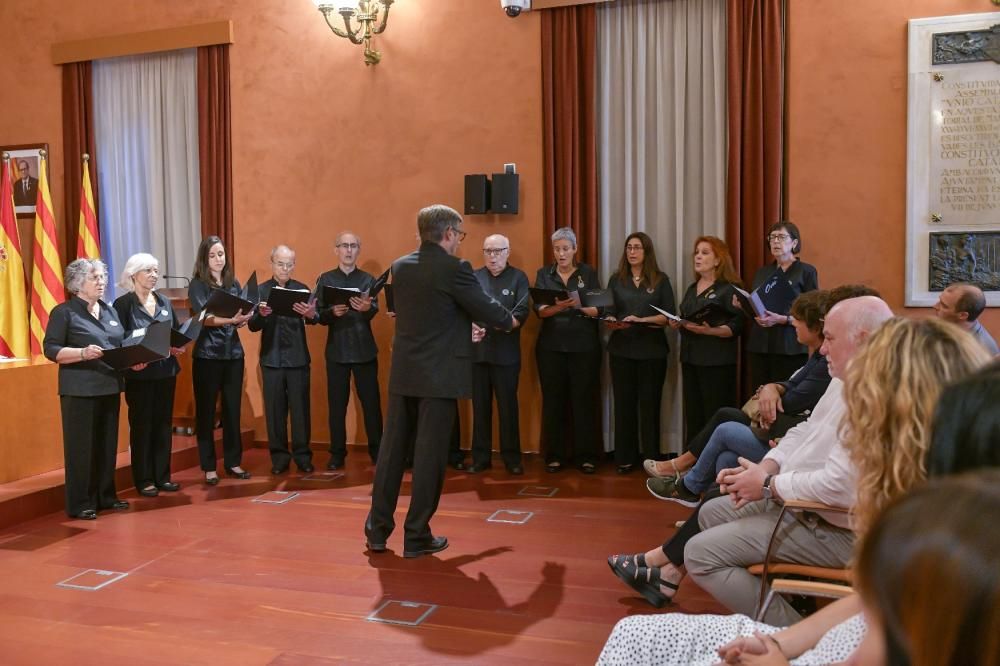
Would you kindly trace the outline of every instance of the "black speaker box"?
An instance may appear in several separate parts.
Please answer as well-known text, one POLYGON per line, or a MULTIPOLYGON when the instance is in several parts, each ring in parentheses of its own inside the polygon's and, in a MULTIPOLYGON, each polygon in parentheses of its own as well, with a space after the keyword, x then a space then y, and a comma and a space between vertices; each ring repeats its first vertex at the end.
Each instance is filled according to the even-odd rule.
POLYGON ((485 214, 489 212, 491 192, 490 182, 485 174, 465 175, 465 214, 485 214))
POLYGON ((499 214, 518 214, 519 205, 519 174, 494 173, 492 183, 491 212, 499 214))

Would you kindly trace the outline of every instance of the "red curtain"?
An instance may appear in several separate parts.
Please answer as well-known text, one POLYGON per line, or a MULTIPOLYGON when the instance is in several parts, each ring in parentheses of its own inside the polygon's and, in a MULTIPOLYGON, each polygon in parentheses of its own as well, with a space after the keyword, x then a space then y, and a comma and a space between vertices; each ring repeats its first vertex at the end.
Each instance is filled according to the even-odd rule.
POLYGON ((727 12, 728 148, 726 237, 738 269, 745 283, 749 284, 755 271, 766 261, 765 229, 782 218, 784 94, 783 0, 728 0, 727 12))
POLYGON ((202 236, 215 235, 221 238, 232 263, 235 254, 233 225, 232 158, 231 133, 230 69, 228 44, 198 47, 199 164, 200 168, 201 225, 202 236))
POLYGON ((545 196, 543 254, 548 262, 552 254, 549 237, 558 227, 571 226, 578 237, 578 259, 595 267, 598 259, 598 191, 595 112, 596 66, 596 13, 593 5, 557 8, 543 11, 541 19, 542 49, 544 192, 545 196))
POLYGON ((63 130, 64 162, 64 231, 61 250, 64 265, 76 257, 82 180, 82 153, 90 154, 90 166, 91 184, 94 196, 95 212, 99 212, 99 200, 93 108, 92 77, 92 63, 87 61, 64 64, 62 68, 63 130))

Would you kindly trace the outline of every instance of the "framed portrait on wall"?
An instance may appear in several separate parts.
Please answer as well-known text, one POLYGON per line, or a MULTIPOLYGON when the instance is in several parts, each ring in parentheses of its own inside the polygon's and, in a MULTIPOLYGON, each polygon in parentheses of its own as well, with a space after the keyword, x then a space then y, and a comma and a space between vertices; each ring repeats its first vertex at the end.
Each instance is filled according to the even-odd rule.
POLYGON ((18 218, 33 218, 35 213, 41 162, 39 152, 45 150, 48 156, 48 144, 24 144, 8 146, 0 146, 0 153, 5 152, 10 155, 10 163, 15 211, 18 218))

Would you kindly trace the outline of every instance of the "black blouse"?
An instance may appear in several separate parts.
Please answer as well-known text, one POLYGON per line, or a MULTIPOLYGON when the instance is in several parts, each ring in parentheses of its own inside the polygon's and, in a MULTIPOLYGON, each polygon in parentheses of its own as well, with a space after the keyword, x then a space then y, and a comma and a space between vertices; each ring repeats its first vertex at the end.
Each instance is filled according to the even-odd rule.
MULTIPOLYGON (((203 327, 198 339, 194 344, 193 357, 198 359, 217 360, 238 360, 244 358, 244 351, 235 325, 227 324, 222 326, 203 327)), ((199 278, 193 278, 190 283, 188 292, 192 316, 198 317, 206 304, 214 287, 199 278)), ((239 296, 241 291, 238 281, 234 280, 233 285, 226 290, 231 294, 239 296)))
MULTIPOLYGON (((116 299, 113 306, 126 332, 146 327, 155 322, 168 322, 175 330, 179 325, 176 315, 169 300, 161 295, 154 291, 153 293, 156 303, 155 313, 152 317, 139 301, 135 293, 131 292, 123 295, 116 299)), ((177 375, 180 369, 179 364, 175 357, 171 355, 167 358, 149 364, 141 371, 125 370, 125 377, 127 381, 148 381, 168 378, 177 375)))
POLYGON ((366 312, 360 312, 351 308, 342 317, 336 317, 329 306, 324 302, 323 287, 355 288, 362 292, 369 291, 375 282, 373 276, 357 267, 347 275, 338 267, 321 275, 317 282, 316 294, 317 300, 318 323, 328 327, 326 347, 326 360, 338 363, 366 363, 376 359, 378 351, 371 328, 371 321, 378 312, 378 300, 373 298, 371 309, 366 312))
POLYGON ((520 325, 510 331, 488 328, 485 337, 473 347, 475 362, 499 365, 513 365, 520 362, 520 331, 529 314, 529 285, 527 275, 519 269, 507 265, 499 275, 495 276, 485 266, 473 272, 485 292, 496 300, 518 320, 520 325))
MULTIPOLYGON (((793 325, 781 325, 766 327, 753 325, 750 331, 747 347, 748 351, 753 353, 787 355, 807 354, 807 348, 798 343, 793 325)), ((785 276, 797 296, 809 291, 818 289, 818 274, 816 268, 797 259, 785 272, 785 276)), ((758 269, 753 279, 753 289, 764 284, 774 276, 776 272, 781 270, 776 262, 758 269)), ((787 312, 775 313, 787 315, 787 312)))
MULTIPOLYGON (((313 324, 315 321, 306 322, 301 316, 283 316, 272 313, 269 317, 263 317, 257 309, 248 323, 249 330, 253 332, 263 331, 260 349, 260 364, 265 367, 280 368, 290 368, 308 366, 311 360, 306 340, 305 323, 313 324)), ((267 301, 272 288, 278 286, 276 280, 270 278, 259 286, 260 301, 267 301)), ((305 284, 290 279, 285 286, 287 290, 309 290, 305 284)))
MULTIPOLYGON (((638 286, 630 280, 623 282, 617 274, 611 277, 608 283, 608 289, 612 292, 615 304, 612 312, 618 320, 630 315, 645 317, 660 315, 649 305, 653 305, 672 314, 676 314, 674 293, 669 278, 661 272, 659 281, 655 287, 650 287, 644 283, 638 286)), ((639 325, 612 331, 607 348, 609 353, 623 358, 638 359, 666 358, 669 350, 664 330, 645 326, 639 325)))
MULTIPOLYGON (((550 351, 569 352, 586 352, 600 349, 597 320, 582 316, 576 309, 568 309, 543 319, 537 342, 537 348, 550 351)), ((582 289, 601 289, 596 270, 586 264, 580 263, 565 284, 558 274, 556 264, 540 268, 536 274, 535 287, 539 288, 578 291, 582 289)), ((540 307, 537 303, 534 307, 537 314, 540 307)))
MULTIPOLYGON (((70 300, 54 307, 50 313, 43 341, 43 350, 46 357, 55 363, 58 352, 65 347, 84 348, 93 344, 105 349, 120 347, 124 338, 124 330, 115 311, 104 302, 99 301, 99 318, 95 318, 87 309, 87 302, 74 295, 70 300)), ((59 365, 58 384, 59 395, 68 396, 91 397, 117 394, 122 391, 123 383, 121 374, 99 359, 59 365)))
POLYGON ((700 294, 696 293, 697 282, 691 284, 686 291, 680 305, 681 317, 692 314, 710 303, 717 303, 732 314, 731 318, 721 324, 729 327, 734 335, 727 338, 697 334, 681 327, 681 361, 692 365, 711 366, 733 365, 737 363, 737 348, 738 338, 743 329, 744 313, 732 305, 734 290, 729 282, 717 281, 700 294))

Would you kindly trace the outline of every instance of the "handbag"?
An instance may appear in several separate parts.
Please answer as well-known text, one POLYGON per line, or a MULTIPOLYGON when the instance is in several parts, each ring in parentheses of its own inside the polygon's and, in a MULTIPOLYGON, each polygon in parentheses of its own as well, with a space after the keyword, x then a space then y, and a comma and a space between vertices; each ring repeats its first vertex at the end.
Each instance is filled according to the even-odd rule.
POLYGON ((749 417, 753 425, 759 425, 760 415, 759 401, 756 392, 742 407, 741 409, 745 415, 749 417))

